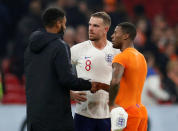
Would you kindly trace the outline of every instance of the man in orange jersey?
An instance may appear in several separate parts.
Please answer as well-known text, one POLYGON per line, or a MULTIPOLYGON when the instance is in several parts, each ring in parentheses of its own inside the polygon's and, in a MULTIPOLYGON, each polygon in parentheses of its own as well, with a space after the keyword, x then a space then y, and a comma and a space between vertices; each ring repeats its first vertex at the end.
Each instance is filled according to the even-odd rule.
POLYGON ((127 126, 122 130, 125 131, 146 131, 147 129, 147 112, 145 107, 141 102, 141 95, 143 87, 147 72, 147 67, 145 59, 143 55, 134 48, 133 42, 136 35, 136 29, 134 25, 130 23, 126 22, 122 23, 121 23, 117 26, 116 27, 114 32, 112 36, 113 47, 121 50, 122 52, 114 57, 112 64, 113 68, 113 77, 111 82, 111 86, 109 94, 109 102, 110 110, 111 110, 117 107, 123 108, 127 113, 128 115, 127 126))

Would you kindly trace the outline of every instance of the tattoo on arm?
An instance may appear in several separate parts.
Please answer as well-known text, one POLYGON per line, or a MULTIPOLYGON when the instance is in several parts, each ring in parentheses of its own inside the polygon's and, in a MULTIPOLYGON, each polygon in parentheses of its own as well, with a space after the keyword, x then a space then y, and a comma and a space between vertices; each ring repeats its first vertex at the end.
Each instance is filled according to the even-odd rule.
POLYGON ((122 77, 124 72, 124 68, 121 64, 117 63, 113 63, 113 74, 112 78, 111 85, 109 92, 109 104, 110 106, 114 105, 114 101, 119 90, 120 86, 120 81, 122 77))
POLYGON ((118 90, 118 85, 116 83, 115 85, 111 85, 109 92, 109 106, 113 106, 114 105, 114 101, 116 97, 118 90))

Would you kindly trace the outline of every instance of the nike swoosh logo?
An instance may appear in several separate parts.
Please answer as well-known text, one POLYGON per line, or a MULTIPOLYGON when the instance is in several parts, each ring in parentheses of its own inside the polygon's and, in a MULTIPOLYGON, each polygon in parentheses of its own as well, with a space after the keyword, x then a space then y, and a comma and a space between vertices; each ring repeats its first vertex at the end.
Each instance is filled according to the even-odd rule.
POLYGON ((85 56, 85 59, 92 58, 90 57, 89 57, 85 56))

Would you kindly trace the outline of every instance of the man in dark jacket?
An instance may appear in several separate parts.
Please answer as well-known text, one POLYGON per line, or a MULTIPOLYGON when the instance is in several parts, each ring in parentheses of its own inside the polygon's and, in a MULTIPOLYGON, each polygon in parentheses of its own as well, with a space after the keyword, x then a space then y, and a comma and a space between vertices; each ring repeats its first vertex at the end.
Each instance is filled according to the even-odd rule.
POLYGON ((65 30, 66 18, 64 12, 60 9, 52 7, 54 8, 48 8, 43 14, 42 19, 46 30, 36 31, 30 36, 30 41, 28 46, 25 52, 25 66, 26 84, 27 106, 27 125, 28 131, 73 131, 73 120, 71 111, 70 98, 70 90, 89 90, 96 91, 96 83, 91 84, 88 80, 84 80, 75 76, 72 72, 71 59, 69 47, 61 38, 60 34, 65 30), (91 85, 93 86, 91 89, 91 85))

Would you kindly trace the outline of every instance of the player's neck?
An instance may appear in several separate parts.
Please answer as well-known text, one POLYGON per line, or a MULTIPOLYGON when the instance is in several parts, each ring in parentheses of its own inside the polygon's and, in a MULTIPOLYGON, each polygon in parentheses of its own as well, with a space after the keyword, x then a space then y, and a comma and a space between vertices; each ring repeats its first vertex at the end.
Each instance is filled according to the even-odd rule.
POLYGON ((45 28, 48 33, 57 34, 58 32, 56 28, 54 27, 48 28, 50 27, 47 27, 45 28))
POLYGON ((126 41, 123 45, 121 51, 123 51, 128 48, 134 48, 133 41, 126 41))
POLYGON ((105 47, 107 44, 107 39, 105 38, 101 39, 95 41, 92 41, 92 45, 96 48, 102 50, 104 47, 105 49, 105 47))

